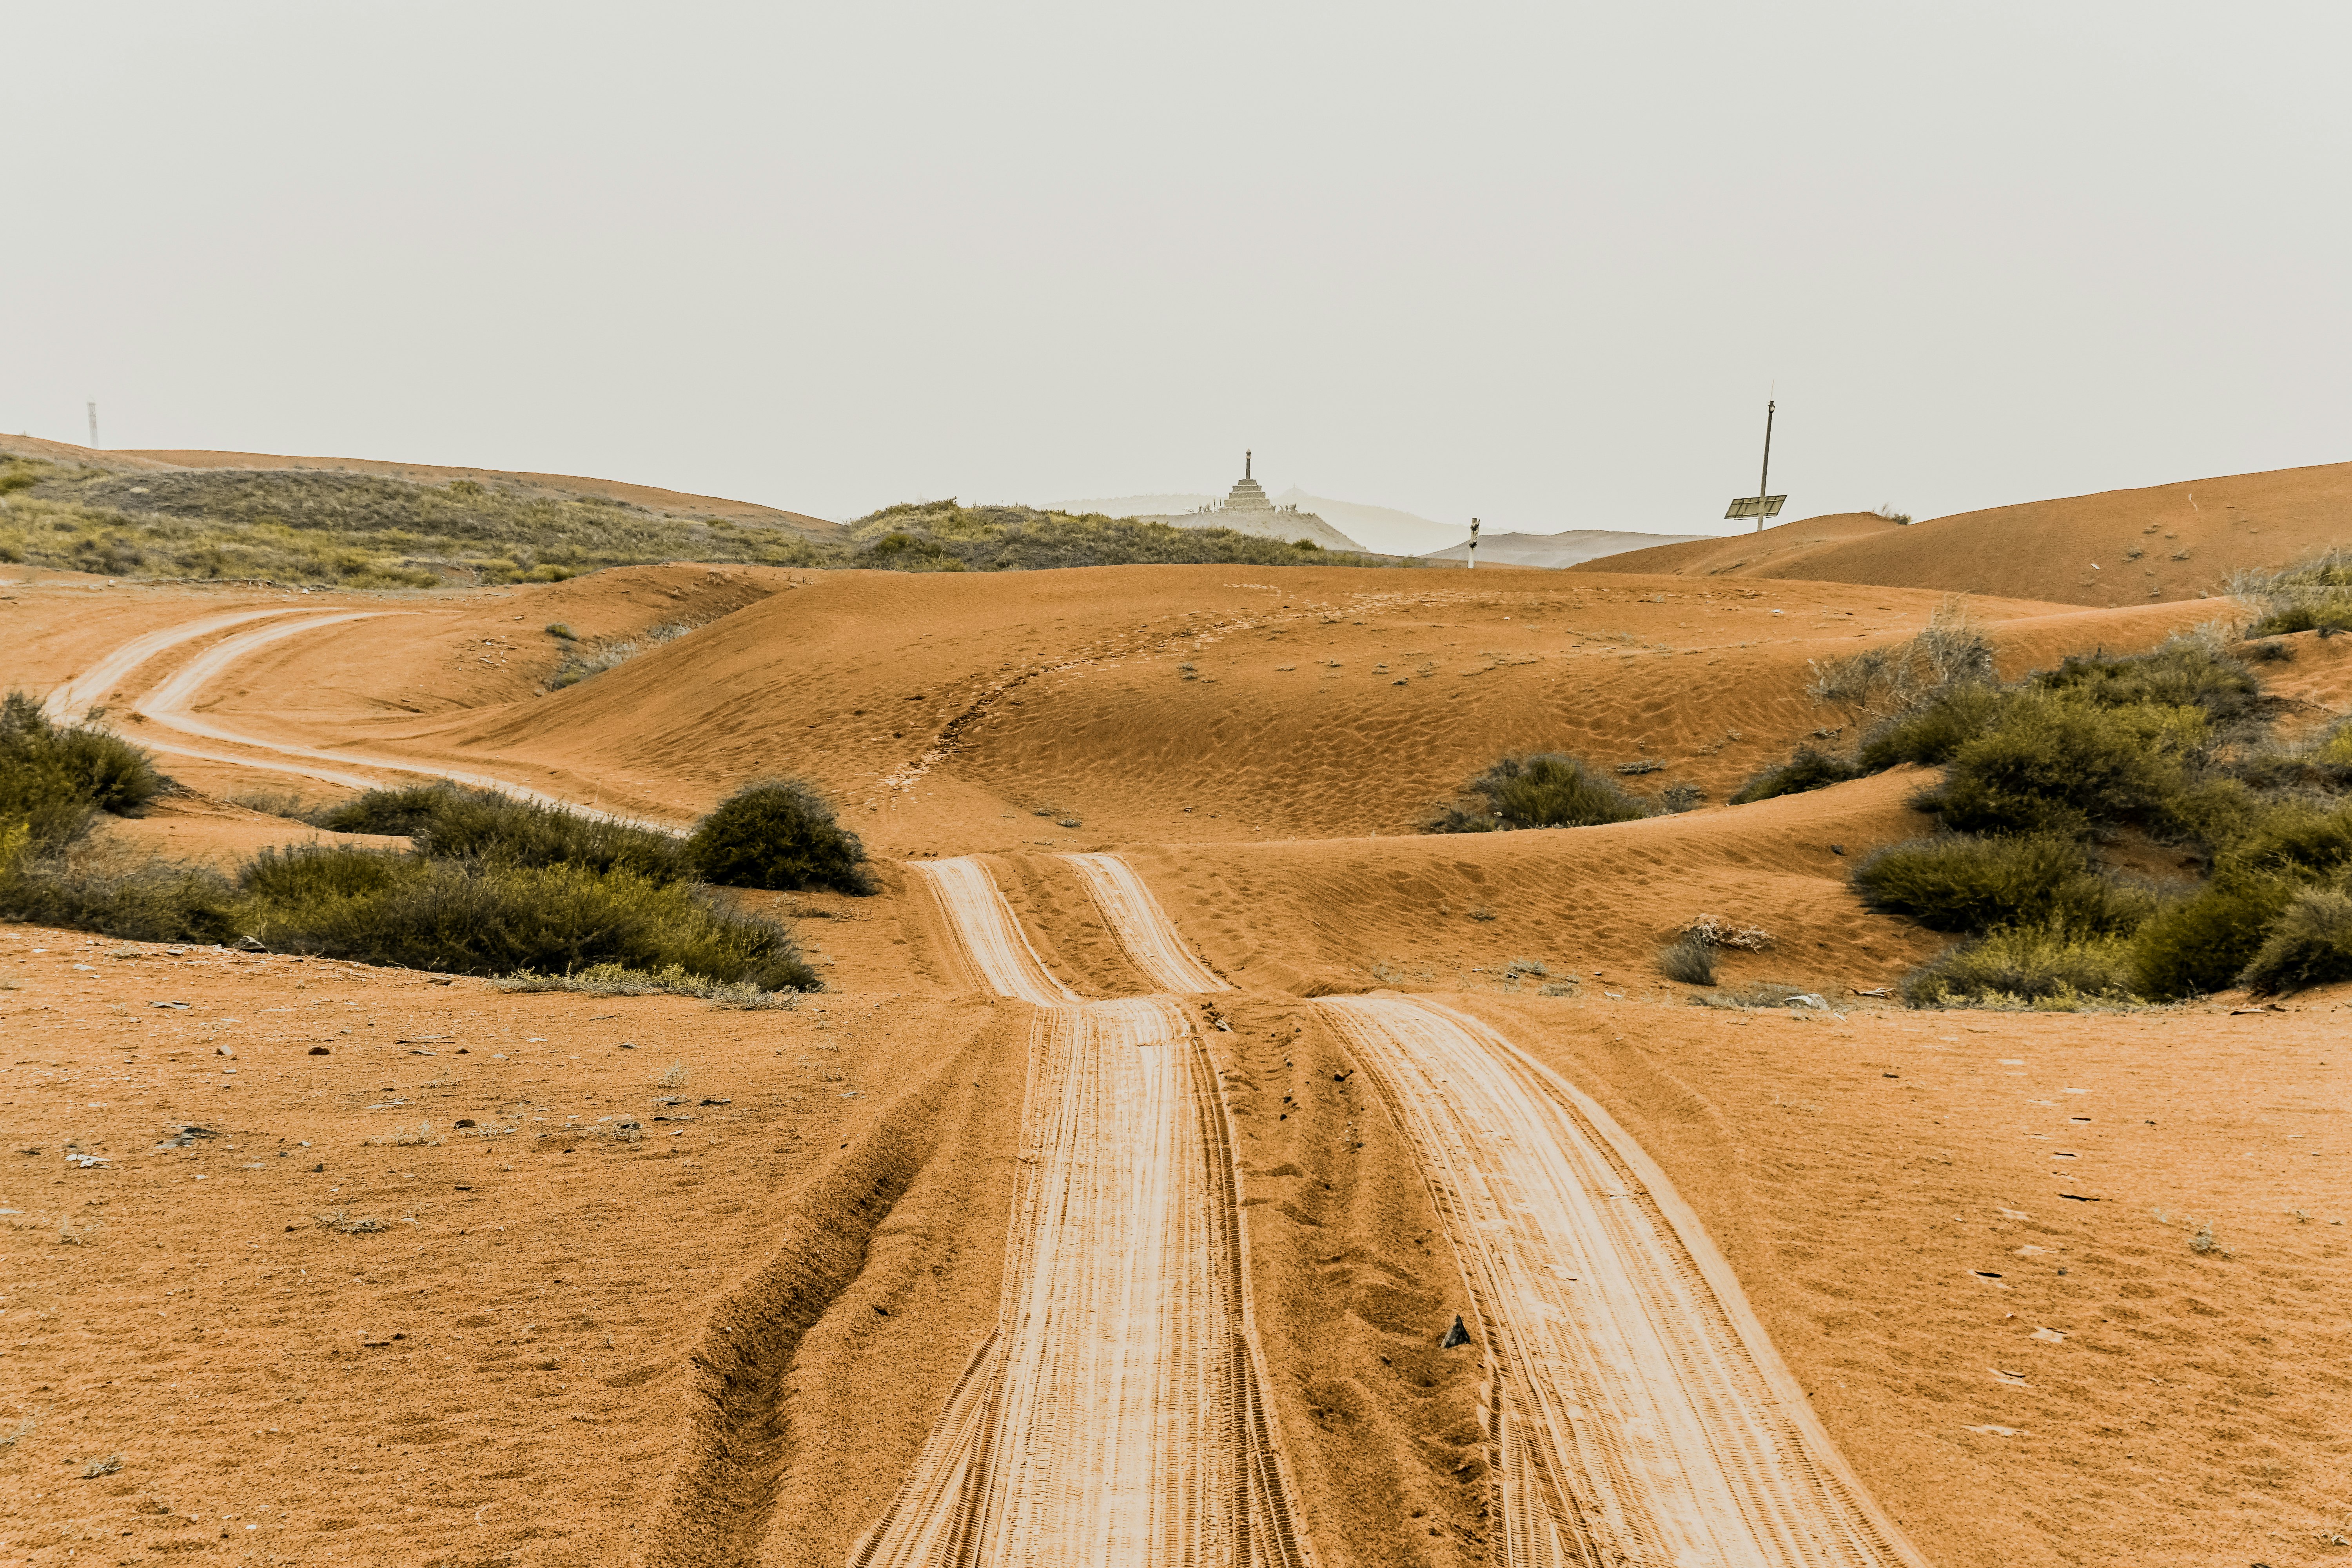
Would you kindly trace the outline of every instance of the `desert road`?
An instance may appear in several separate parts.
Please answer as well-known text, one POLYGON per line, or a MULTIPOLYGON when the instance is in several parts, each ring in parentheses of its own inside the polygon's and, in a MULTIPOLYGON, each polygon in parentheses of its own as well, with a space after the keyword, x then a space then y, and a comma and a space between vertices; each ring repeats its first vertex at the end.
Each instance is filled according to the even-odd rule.
POLYGON ((975 1355, 892 1508, 851 1558, 856 1568, 1173 1567, 1178 1564, 1297 1565, 1312 1561, 1295 1532, 1296 1508, 1263 1400, 1263 1373, 1251 1325, 1230 1132, 1207 1054, 1183 1006, 1168 996, 1080 1002, 1040 964, 983 866, 969 858, 914 863, 938 896, 972 967, 996 993, 1040 1004, 1032 1032, 1019 1171, 997 1328, 975 1355))

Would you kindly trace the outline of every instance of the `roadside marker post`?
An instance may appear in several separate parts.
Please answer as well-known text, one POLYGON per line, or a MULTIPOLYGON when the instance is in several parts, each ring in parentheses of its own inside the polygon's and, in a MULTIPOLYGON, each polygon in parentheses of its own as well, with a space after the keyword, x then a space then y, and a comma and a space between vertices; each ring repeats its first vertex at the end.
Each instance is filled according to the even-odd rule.
POLYGON ((1776 402, 1769 400, 1759 488, 1758 495, 1734 500, 1725 515, 1726 520, 1751 517, 1757 518, 1756 530, 1760 532, 1765 519, 1779 516, 1787 496, 1769 494, 1769 453, 1776 402))

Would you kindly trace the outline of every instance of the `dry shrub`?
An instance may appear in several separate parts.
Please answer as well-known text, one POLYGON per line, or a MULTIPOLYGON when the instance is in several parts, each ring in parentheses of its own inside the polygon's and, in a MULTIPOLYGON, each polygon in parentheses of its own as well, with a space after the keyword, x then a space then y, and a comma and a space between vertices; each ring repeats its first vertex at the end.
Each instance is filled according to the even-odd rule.
POLYGON ((1668 979, 1686 984, 1710 986, 1716 983, 1716 950, 1713 943, 1695 932, 1686 932, 1675 942, 1660 949, 1656 957, 1660 970, 1668 979))
POLYGON ((1992 648, 1981 626, 1968 615, 1962 602, 1954 597, 1938 605, 1923 630, 1906 641, 1839 658, 1813 662, 1807 693, 1821 701, 1834 701, 1886 711, 1899 711, 1915 707, 1934 694, 1963 684, 1990 684, 1996 678, 1992 648))

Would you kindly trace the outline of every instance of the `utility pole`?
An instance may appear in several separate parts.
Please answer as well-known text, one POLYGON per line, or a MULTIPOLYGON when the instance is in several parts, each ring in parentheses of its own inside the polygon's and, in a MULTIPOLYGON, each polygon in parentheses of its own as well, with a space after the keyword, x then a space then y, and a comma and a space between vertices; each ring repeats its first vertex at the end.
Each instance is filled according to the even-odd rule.
POLYGON ((1469 553, 1465 569, 1475 569, 1475 552, 1478 546, 1478 537, 1480 526, 1479 520, 1474 517, 1470 529, 1470 538, 1468 543, 1469 553))
POLYGON ((99 435, 97 404, 94 399, 88 402, 89 446, 95 450, 99 446, 99 435))
POLYGON ((1751 497, 1734 499, 1725 515, 1726 520, 1753 517, 1757 520, 1756 530, 1760 532, 1767 519, 1777 517, 1788 498, 1784 495, 1771 495, 1769 490, 1769 455, 1776 402, 1768 399, 1767 420, 1759 493, 1751 497))

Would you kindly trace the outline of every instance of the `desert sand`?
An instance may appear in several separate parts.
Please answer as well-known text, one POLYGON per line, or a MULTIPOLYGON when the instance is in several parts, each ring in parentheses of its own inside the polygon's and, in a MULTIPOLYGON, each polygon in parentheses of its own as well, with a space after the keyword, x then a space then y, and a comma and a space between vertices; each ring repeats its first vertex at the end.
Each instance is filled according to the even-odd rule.
POLYGON ((1944 587, 1966 594, 2033 597, 2087 605, 2116 606, 2221 595, 2232 572, 2284 566, 2312 552, 2344 542, 2352 516, 2352 463, 2188 481, 2002 507, 1899 524, 1870 513, 1832 514, 1713 541, 1654 547, 1586 562, 1577 571, 1944 587))
MULTIPOLYGON (((232 801, 450 773, 675 826, 761 773, 816 779, 877 858, 879 895, 751 895, 791 919, 829 987, 789 1010, 739 1014, 680 997, 548 994, 319 961, 0 929, 9 1175, 0 1184, 0 1560, 581 1563, 1576 1562, 1596 1542, 1642 1562, 2168 1564, 2324 1562, 2352 1531, 2352 1473, 2341 1436, 2352 1214, 2340 994, 2067 1016, 1912 1012, 1875 995, 1941 940, 1858 905, 1844 877, 1856 857, 1921 831, 1915 773, 1596 829, 1452 837, 1415 833, 1421 816, 1504 751, 1570 749, 1645 793, 1681 778, 1718 802, 1755 769, 1862 721, 1805 694, 1810 664, 1914 632, 1955 588, 1721 575, 1114 568, 980 578, 665 565, 521 588, 354 595, 46 582, 0 589, 13 684, 105 708, 193 792, 109 831, 127 849, 228 858, 312 830, 232 801), (1654 947, 1704 912, 1773 933, 1726 975, 1802 984, 1830 1008, 1697 1009, 1653 967, 1654 947), (698 629, 559 692, 551 621, 611 637, 685 618, 698 629)), ((2087 606, 2050 572, 1973 601, 2011 674, 2088 647, 2144 647, 2229 607, 2192 598, 2087 606)), ((2352 701, 2333 642, 2263 676, 2314 717, 2352 701)))

